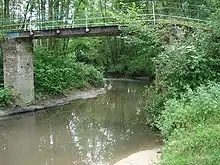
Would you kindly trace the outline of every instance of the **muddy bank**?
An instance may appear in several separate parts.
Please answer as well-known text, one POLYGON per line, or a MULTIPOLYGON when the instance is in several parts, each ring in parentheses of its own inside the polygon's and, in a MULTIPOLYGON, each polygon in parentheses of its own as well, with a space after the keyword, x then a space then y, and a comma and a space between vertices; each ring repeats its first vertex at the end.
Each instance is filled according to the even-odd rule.
POLYGON ((19 114, 23 113, 34 112, 50 108, 52 108, 69 104, 73 101, 75 100, 82 99, 87 99, 94 98, 98 96, 106 93, 106 90, 103 88, 99 89, 94 89, 86 91, 76 91, 68 93, 61 97, 51 98, 43 100, 38 100, 35 105, 31 105, 26 107, 22 107, 6 108, 2 111, 0 111, 0 117, 2 117, 19 114))
POLYGON ((162 149, 160 148, 154 148, 156 149, 142 151, 135 153, 131 155, 126 158, 125 158, 114 164, 115 165, 157 165, 159 163, 162 149))
POLYGON ((150 82, 149 78, 142 78, 136 77, 138 78, 105 78, 105 80, 106 80, 110 81, 108 80, 113 81, 124 81, 131 82, 144 83, 149 84, 150 82))

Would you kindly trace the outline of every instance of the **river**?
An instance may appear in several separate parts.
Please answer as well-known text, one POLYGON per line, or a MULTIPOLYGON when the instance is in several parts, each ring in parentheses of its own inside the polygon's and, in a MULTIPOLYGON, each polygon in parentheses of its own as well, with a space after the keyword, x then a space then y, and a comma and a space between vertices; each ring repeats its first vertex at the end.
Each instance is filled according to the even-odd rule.
POLYGON ((140 110, 140 104, 139 100, 144 89, 144 83, 133 81, 115 81, 109 81, 111 88, 106 94, 93 99, 73 101, 72 104, 35 113, 31 113, 24 115, 20 115, 4 120, 0 120, 0 165, 111 165, 133 153, 143 150, 151 149, 160 146, 160 138, 157 133, 152 131, 141 122, 142 117, 140 110))

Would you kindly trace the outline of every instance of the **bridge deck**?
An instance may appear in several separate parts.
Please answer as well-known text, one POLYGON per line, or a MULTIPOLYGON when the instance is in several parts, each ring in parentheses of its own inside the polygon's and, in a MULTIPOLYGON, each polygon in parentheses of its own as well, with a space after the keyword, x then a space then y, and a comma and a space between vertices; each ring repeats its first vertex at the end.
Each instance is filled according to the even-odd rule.
POLYGON ((69 28, 63 28, 44 30, 25 31, 23 32, 11 32, 7 33, 7 37, 13 39, 19 39, 30 38, 34 39, 51 38, 61 38, 80 37, 101 36, 108 36, 119 35, 120 33, 120 31, 119 26, 97 26, 95 27, 91 27, 85 28, 87 27, 69 28))

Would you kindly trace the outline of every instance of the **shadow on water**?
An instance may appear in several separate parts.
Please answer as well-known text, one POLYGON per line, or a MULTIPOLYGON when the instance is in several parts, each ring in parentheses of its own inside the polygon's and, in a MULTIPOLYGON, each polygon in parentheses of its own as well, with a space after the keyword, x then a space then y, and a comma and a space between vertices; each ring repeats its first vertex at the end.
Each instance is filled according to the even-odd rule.
POLYGON ((69 105, 42 112, 20 116, 6 120, 0 122, 0 164, 5 165, 87 165, 108 165, 135 152, 160 146, 160 138, 156 132, 153 132, 141 122, 141 115, 138 101, 144 88, 144 83, 121 81, 109 81, 111 89, 104 95, 94 99, 86 100, 78 100, 69 105))

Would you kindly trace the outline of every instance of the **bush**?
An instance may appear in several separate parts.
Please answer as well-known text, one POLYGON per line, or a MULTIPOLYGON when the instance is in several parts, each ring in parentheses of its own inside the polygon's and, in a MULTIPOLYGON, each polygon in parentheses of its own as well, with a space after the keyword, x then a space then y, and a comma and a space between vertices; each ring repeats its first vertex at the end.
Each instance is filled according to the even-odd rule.
POLYGON ((12 99, 9 93, 9 90, 6 88, 0 88, 0 107, 3 107, 8 105, 12 103, 12 99))
POLYGON ((199 165, 215 165, 219 163, 220 159, 220 151, 218 147, 216 147, 220 145, 220 84, 209 84, 211 85, 198 87, 195 91, 189 90, 186 94, 182 95, 180 99, 171 99, 166 102, 165 109, 160 117, 158 124, 161 131, 164 136, 168 138, 168 142, 166 143, 165 148, 162 159, 162 165, 184 165, 188 164, 199 165))
POLYGON ((145 92, 146 98, 146 103, 145 110, 147 123, 157 127, 161 130, 162 134, 168 141, 166 142, 165 149, 162 155, 161 165, 217 165, 220 161, 220 150, 218 146, 220 146, 220 83, 220 52, 219 33, 215 32, 201 32, 194 33, 191 37, 168 46, 165 51, 155 58, 156 78, 154 84, 145 92))
POLYGON ((153 127, 157 124, 156 122, 158 117, 164 109, 164 105, 165 101, 167 98, 167 94, 166 92, 162 92, 158 90, 157 90, 155 86, 149 86, 151 87, 147 87, 146 91, 145 89, 144 97, 145 103, 144 107, 145 113, 146 124, 149 125, 153 127))
MULTIPOLYGON (((206 84, 210 81, 219 81, 219 77, 220 75, 219 71, 220 65, 220 60, 218 56, 216 56, 216 52, 207 51, 207 49, 210 50, 210 45, 206 42, 211 42, 210 35, 204 35, 200 33, 190 38, 185 42, 179 42, 173 45, 168 47, 166 51, 159 55, 155 60, 157 68, 157 72, 156 73, 158 78, 157 82, 159 86, 168 88, 170 92, 172 90, 176 94, 184 92, 189 88, 194 89, 202 84, 206 84)), ((216 42, 212 41, 212 45, 216 42)))
POLYGON ((96 68, 95 68, 91 65, 85 65, 85 72, 86 82, 87 82, 91 85, 95 87, 102 87, 104 83, 103 75, 100 71, 99 73, 96 68))
POLYGON ((61 94, 65 91, 69 89, 75 88, 82 89, 90 85, 97 87, 100 87, 104 85, 103 75, 92 66, 83 64, 83 63, 76 62, 76 58, 74 54, 68 54, 68 55, 61 53, 56 53, 48 50, 44 48, 37 48, 35 52, 35 83, 36 89, 38 94, 54 95, 61 94))
POLYGON ((201 125, 197 126, 192 129, 188 130, 176 130, 171 137, 170 137, 168 142, 166 143, 164 151, 163 150, 161 165, 218 165, 220 161, 220 148, 219 150, 220 142, 220 124, 215 124, 213 125, 201 125))
POLYGON ((211 85, 198 87, 197 90, 193 91, 190 89, 186 93, 181 96, 181 99, 171 99, 167 101, 165 105, 165 110, 161 113, 163 114, 159 117, 158 124, 158 125, 162 133, 165 137, 168 137, 175 129, 184 128, 190 129, 196 126, 196 125, 214 123, 220 123, 220 85, 218 84, 212 85, 214 84, 209 84, 211 85))
POLYGON ((201 85, 208 85, 210 81, 216 82, 220 82, 220 60, 219 56, 220 50, 219 44, 212 38, 213 34, 202 34, 198 33, 201 35, 196 34, 189 38, 185 41, 174 43, 176 44, 170 46, 154 60, 156 69, 156 78, 154 83, 146 93, 145 91, 145 97, 146 103, 145 107, 146 117, 147 123, 152 125, 158 127, 157 122, 158 118, 164 109, 165 102, 170 99, 176 98, 178 100, 184 92, 185 92, 189 89, 194 90, 201 85))

